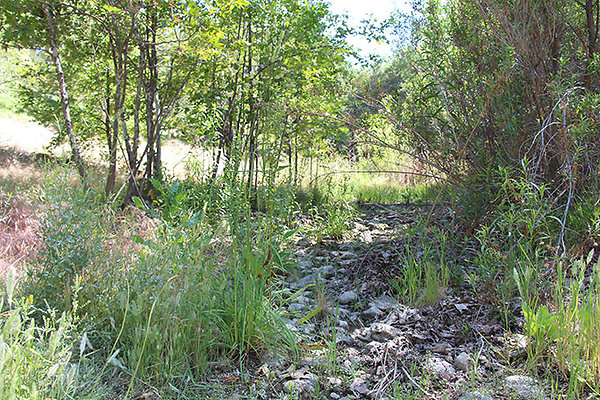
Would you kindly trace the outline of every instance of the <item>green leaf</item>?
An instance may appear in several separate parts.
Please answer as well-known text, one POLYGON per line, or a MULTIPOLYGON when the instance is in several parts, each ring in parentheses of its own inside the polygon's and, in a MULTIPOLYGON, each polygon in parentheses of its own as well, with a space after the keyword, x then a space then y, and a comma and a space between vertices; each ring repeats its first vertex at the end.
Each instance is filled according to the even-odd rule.
POLYGON ((142 199, 136 196, 135 195, 132 199, 132 200, 137 207, 144 210, 147 210, 147 207, 142 200, 142 199))
POLYGON ((298 321, 297 325, 301 325, 303 324, 315 316, 320 312, 322 311, 322 307, 318 307, 314 309, 304 317, 298 321))
POLYGON ((123 11, 123 10, 117 7, 112 6, 108 5, 103 5, 102 8, 103 8, 107 11, 111 13, 122 13, 123 11))

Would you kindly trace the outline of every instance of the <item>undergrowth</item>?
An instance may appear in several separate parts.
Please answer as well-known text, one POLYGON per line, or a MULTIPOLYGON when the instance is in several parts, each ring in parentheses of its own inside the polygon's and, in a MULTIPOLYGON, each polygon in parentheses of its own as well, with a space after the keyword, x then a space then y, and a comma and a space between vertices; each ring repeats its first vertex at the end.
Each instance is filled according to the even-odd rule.
POLYGON ((472 200, 463 215, 478 214, 479 224, 474 235, 478 247, 474 249, 471 281, 480 296, 497 305, 506 328, 519 331, 520 315, 515 314, 511 306, 516 301, 520 302, 525 333, 531 338, 527 349, 528 368, 554 380, 553 371, 557 369, 566 385, 565 398, 573 399, 590 394, 599 395, 600 359, 597 325, 600 293, 600 270, 597 251, 599 206, 587 192, 573 194, 568 203, 547 185, 533 182, 526 171, 510 171, 500 168, 489 176, 486 185, 475 195, 470 196, 484 199, 485 209, 477 207, 478 200, 472 200))
MULTIPOLYGON (((273 205, 258 213, 252 211, 242 192, 233 187, 228 188, 230 196, 223 198, 224 207, 210 208, 211 194, 201 197, 202 191, 194 192, 178 181, 157 185, 163 195, 151 208, 136 200, 147 215, 140 217, 155 223, 140 224, 138 212, 129 216, 107 207, 96 192, 68 186, 69 174, 50 174, 43 190, 42 203, 43 216, 39 234, 43 250, 22 275, 17 294, 29 300, 2 317, 0 321, 7 327, 14 325, 18 329, 30 325, 17 340, 46 343, 48 327, 36 328, 34 321, 43 320, 44 310, 52 310, 56 324, 65 324, 75 318, 81 323, 73 331, 80 335, 84 326, 86 330, 86 339, 94 347, 96 364, 108 363, 111 373, 119 373, 127 388, 123 397, 131 396, 144 381, 156 385, 172 385, 181 391, 204 378, 209 362, 236 358, 243 371, 247 356, 268 353, 294 357, 296 337, 287 327, 278 312, 279 299, 286 296, 272 283, 292 264, 287 246, 293 234, 293 230, 273 222, 285 219, 285 207, 273 205), (16 324, 16 319, 30 322, 16 324)), ((39 398, 64 398, 68 389, 49 379, 39 398)), ((66 364, 73 355, 67 351, 75 338, 70 336, 65 341, 60 365, 66 364)), ((27 369, 14 368, 10 379, 26 379, 27 369)), ((38 398, 34 388, 27 398, 38 398)))
MULTIPOLYGON (((254 197, 250 199, 243 184, 224 176, 212 181, 193 179, 152 182, 159 193, 152 205, 136 199, 136 212, 121 212, 104 203, 98 191, 73 186, 70 174, 53 169, 38 196, 41 219, 38 234, 40 251, 21 275, 19 285, 7 287, 0 316, 1 352, 2 398, 109 398, 116 395, 104 383, 108 376, 120 382, 119 397, 130 397, 148 385, 156 385, 175 395, 200 387, 213 362, 234 359, 244 377, 245 360, 266 354, 295 358, 297 337, 287 327, 278 309, 289 302, 289 293, 279 288, 278 277, 293 270, 292 242, 300 229, 315 241, 340 240, 353 228, 358 200, 368 201, 428 199, 445 213, 441 227, 431 223, 431 212, 403 228, 405 247, 400 253, 399 273, 388 282, 401 301, 416 306, 434 305, 442 299, 451 285, 467 283, 479 298, 496 305, 505 329, 525 332, 530 338, 527 367, 543 375, 550 364, 568 387, 566 397, 575 398, 599 391, 600 351, 597 326, 600 292, 600 266, 596 252, 600 229, 600 213, 592 193, 575 193, 567 211, 554 190, 529 178, 526 172, 497 169, 487 177, 477 177, 477 190, 453 190, 439 186, 437 196, 430 185, 403 189, 405 197, 394 189, 378 198, 377 184, 363 191, 358 183, 323 180, 302 190, 285 184, 259 186, 254 197)), ((327 338, 328 370, 336 372, 336 337, 327 338)), ((329 305, 325 296, 317 302, 324 311, 329 305)))

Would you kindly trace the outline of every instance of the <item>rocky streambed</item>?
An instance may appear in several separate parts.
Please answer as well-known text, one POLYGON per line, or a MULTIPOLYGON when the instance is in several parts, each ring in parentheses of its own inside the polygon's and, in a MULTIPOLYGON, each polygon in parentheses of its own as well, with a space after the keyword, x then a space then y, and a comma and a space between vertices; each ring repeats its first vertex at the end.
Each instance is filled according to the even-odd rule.
MULTIPOLYGON (((242 398, 396 399, 410 398, 480 400, 513 398, 518 399, 546 399, 548 391, 542 384, 519 369, 526 360, 527 337, 514 333, 523 324, 518 303, 506 305, 514 315, 511 327, 502 321, 498 307, 460 279, 445 286, 434 304, 407 305, 402 302, 390 281, 403 268, 401 255, 410 243, 408 235, 419 216, 430 211, 423 205, 390 205, 370 204, 363 207, 349 235, 343 240, 314 243, 307 238, 300 239, 296 245, 297 268, 282 284, 283 289, 292 295, 290 302, 283 305, 286 325, 298 333, 300 353, 297 358, 283 353, 279 357, 265 356, 256 360, 248 374, 249 388, 241 394, 239 387, 231 392, 231 398, 242 398)), ((443 214, 436 216, 438 225, 446 222, 443 214)), ((420 248, 410 249, 418 254, 420 248)))

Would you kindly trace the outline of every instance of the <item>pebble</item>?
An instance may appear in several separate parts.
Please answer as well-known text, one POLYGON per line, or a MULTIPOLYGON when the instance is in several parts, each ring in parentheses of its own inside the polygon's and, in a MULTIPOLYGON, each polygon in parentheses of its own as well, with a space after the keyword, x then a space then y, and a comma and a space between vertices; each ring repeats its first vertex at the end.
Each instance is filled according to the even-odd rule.
POLYGON ((357 257, 358 256, 354 253, 350 251, 344 251, 340 253, 340 258, 343 260, 356 259, 357 257))
POLYGON ((343 342, 346 346, 350 347, 354 345, 355 343, 355 341, 353 337, 352 336, 341 333, 338 333, 337 341, 339 342, 343 342))
POLYGON ((455 368, 462 371, 466 373, 470 372, 471 368, 471 359, 467 353, 463 352, 462 352, 455 358, 454 363, 455 368))
POLYGON ((312 301, 307 297, 305 296, 300 296, 296 298, 295 299, 295 303, 308 304, 312 301))
POLYGON ((347 309, 340 307, 332 307, 331 310, 331 315, 338 318, 345 317, 349 316, 351 313, 347 309))
POLYGON ((355 290, 351 290, 343 293, 338 297, 338 300, 340 304, 348 304, 357 300, 358 296, 355 290))
POLYGON ((441 342, 434 345, 431 350, 432 352, 446 355, 450 353, 450 351, 452 348, 452 346, 446 342, 441 342))
POLYGON ((292 313, 303 311, 305 308, 305 304, 299 303, 293 303, 288 306, 288 311, 292 313))
POLYGON ((456 372, 453 366, 448 362, 444 360, 437 357, 431 357, 427 362, 427 366, 430 371, 438 378, 447 381, 454 380, 456 372))
POLYGON ((315 270, 315 273, 323 277, 329 277, 334 275, 335 273, 335 267, 331 265, 325 265, 315 270))
POLYGON ((312 262, 309 260, 302 260, 298 262, 298 268, 303 271, 304 271, 312 267, 312 262))
POLYGON ((350 386, 350 390, 355 393, 357 393, 364 396, 365 395, 369 392, 366 383, 363 379, 359 378, 355 378, 350 386))
POLYGON ((306 238, 300 238, 296 243, 297 246, 302 247, 307 247, 311 245, 310 241, 306 238))
POLYGON ((393 339, 400 334, 400 330, 390 325, 382 323, 373 323, 370 327, 371 334, 371 338, 376 341, 380 342, 384 342, 393 339))
POLYGON ((314 275, 308 275, 303 278, 299 280, 296 282, 294 282, 290 285, 292 289, 300 289, 310 285, 314 285, 316 282, 314 275))
POLYGON ((398 304, 397 300, 390 296, 385 294, 375 299, 370 305, 378 308, 382 310, 388 310, 394 307, 398 304))
POLYGON ((296 379, 285 382, 283 385, 283 389, 285 393, 292 394, 296 393, 303 394, 310 394, 314 392, 314 388, 308 380, 299 379, 296 379))
POLYGON ((462 395, 458 400, 493 400, 493 398, 479 391, 474 391, 472 392, 468 392, 462 395))
POLYGON ((353 249, 354 248, 354 244, 350 243, 344 243, 339 246, 339 248, 340 250, 345 251, 349 251, 353 249))
POLYGON ((373 235, 368 231, 364 231, 359 234, 359 240, 360 240, 365 243, 369 244, 373 242, 373 235))
POLYGON ((520 375, 514 375, 506 378, 505 381, 505 385, 506 389, 515 394, 522 400, 536 400, 544 398, 543 394, 543 390, 539 387, 536 381, 532 378, 528 376, 520 375))
POLYGON ((362 316, 365 318, 374 318, 379 316, 383 313, 382 312, 378 307, 373 306, 368 309, 362 312, 361 315, 362 316))

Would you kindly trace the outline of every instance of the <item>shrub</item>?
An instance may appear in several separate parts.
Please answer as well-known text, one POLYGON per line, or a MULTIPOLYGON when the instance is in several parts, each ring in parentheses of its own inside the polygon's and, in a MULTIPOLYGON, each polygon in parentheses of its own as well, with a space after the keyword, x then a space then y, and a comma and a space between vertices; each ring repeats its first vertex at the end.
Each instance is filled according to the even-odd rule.
POLYGON ((87 192, 79 188, 67 189, 69 176, 63 171, 49 178, 44 188, 42 207, 43 211, 39 231, 40 248, 39 256, 27 270, 21 289, 25 295, 33 295, 34 301, 38 306, 59 310, 67 310, 72 303, 72 288, 75 277, 81 274, 88 268, 96 264, 103 255, 102 243, 107 233, 107 226, 112 213, 108 208, 101 206, 93 196, 93 192, 87 192))

